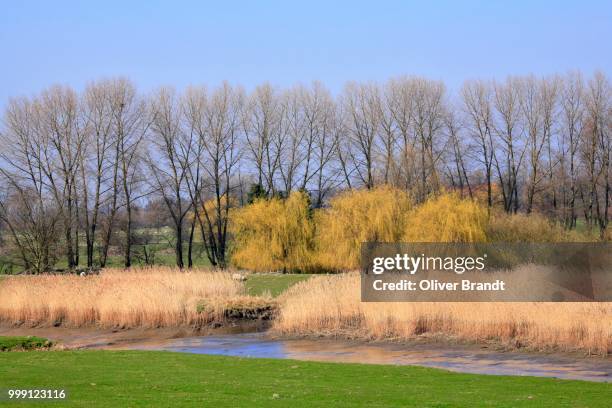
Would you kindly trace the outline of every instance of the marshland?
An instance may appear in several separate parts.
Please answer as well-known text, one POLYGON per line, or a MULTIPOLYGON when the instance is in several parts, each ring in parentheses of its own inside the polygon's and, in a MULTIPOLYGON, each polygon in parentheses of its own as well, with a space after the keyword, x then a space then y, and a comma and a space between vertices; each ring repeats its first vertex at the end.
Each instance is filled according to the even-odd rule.
MULTIPOLYGON (((594 302, 576 303, 501 302, 453 303, 435 302, 361 303, 359 275, 355 273, 310 277, 291 286, 275 299, 267 292, 257 296, 249 295, 247 284, 233 279, 231 272, 213 272, 202 270, 183 272, 167 268, 136 271, 107 271, 95 276, 19 276, 6 278, 0 287, 0 322, 6 327, 39 328, 54 327, 99 329, 184 328, 189 333, 212 327, 241 324, 243 320, 272 320, 264 326, 275 336, 372 340, 379 341, 406 342, 422 340, 436 342, 490 344, 511 350, 517 349, 578 352, 589 355, 607 356, 612 348, 611 304, 594 302)), ((252 279, 262 279, 257 275, 252 275, 252 279)))

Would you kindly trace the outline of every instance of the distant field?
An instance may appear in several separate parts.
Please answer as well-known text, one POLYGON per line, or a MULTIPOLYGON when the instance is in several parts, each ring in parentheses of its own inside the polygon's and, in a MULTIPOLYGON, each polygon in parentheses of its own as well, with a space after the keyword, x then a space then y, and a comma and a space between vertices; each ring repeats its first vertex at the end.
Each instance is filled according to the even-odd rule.
MULTIPOLYGON (((171 267, 176 266, 176 259, 172 248, 164 244, 155 244, 157 251, 155 255, 155 260, 153 264, 156 266, 167 266, 171 267)), ((24 271, 21 266, 7 258, 0 258, 0 277, 4 274, 16 274, 24 271)), ((211 265, 205 254, 200 249, 199 244, 196 244, 193 259, 193 267, 210 267, 211 265)), ((109 255, 106 265, 107 268, 124 268, 124 259, 122 255, 109 255)), ((79 267, 86 267, 86 255, 85 248, 80 248, 80 254, 79 267)), ((56 268, 66 268, 67 264, 65 258, 60 258, 55 265, 56 268)), ((132 263, 133 266, 146 266, 137 256, 133 256, 132 263)), ((187 264, 187 244, 184 247, 184 260, 186 266, 187 264)), ((95 263, 97 263, 97 253, 94 257, 95 263)))
MULTIPOLYGON (((176 262, 171 228, 167 227, 157 228, 143 228, 135 231, 135 236, 146 234, 152 237, 151 242, 146 244, 148 250, 154 252, 154 265, 163 266, 176 266, 176 262)), ((193 256, 194 267, 208 267, 211 265, 202 246, 200 235, 196 234, 194 237, 193 256)), ((0 257, 0 275, 5 274, 14 274, 22 272, 22 268, 10 257, 5 255, 0 257)), ((111 268, 120 268, 124 266, 124 259, 120 249, 112 246, 107 261, 106 267, 111 268)), ((140 254, 144 245, 142 244, 134 244, 132 254, 132 265, 141 267, 144 263, 140 254)), ((86 266, 87 254, 86 256, 85 236, 79 237, 82 244, 79 247, 79 266, 86 266)), ((55 266, 57 268, 67 268, 66 258, 60 257, 55 266)), ((187 264, 187 258, 188 244, 184 243, 184 260, 186 266, 187 264)), ((98 262, 99 254, 97 250, 94 254, 94 263, 98 262)))
MULTIPOLYGON (((218 407, 252 406, 307 407, 351 406, 386 407, 396 406, 435 407, 466 406, 489 407, 604 407, 609 406, 612 384, 557 380, 548 378, 491 376, 453 373, 441 370, 420 367, 319 363, 290 360, 254 359, 161 352, 123 351, 55 351, 51 352, 0 353, 0 383, 4 387, 29 388, 65 388, 68 392, 70 406, 91 407, 213 406, 218 407)), ((24 406, 23 402, 5 406, 24 406)))
POLYGON ((265 274, 250 274, 245 284, 248 294, 252 296, 260 296, 268 292, 271 296, 276 297, 293 285, 306 280, 313 276, 309 274, 265 274))

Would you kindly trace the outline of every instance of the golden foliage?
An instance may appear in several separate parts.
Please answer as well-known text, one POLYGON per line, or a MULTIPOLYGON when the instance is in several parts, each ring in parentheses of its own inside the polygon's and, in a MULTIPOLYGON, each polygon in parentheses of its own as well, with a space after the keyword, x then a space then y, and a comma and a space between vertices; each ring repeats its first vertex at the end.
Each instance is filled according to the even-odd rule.
POLYGON ((284 270, 317 272, 321 270, 338 271, 354 269, 359 266, 360 248, 363 242, 575 242, 595 240, 594 236, 574 231, 569 232, 541 215, 509 215, 504 212, 493 209, 490 216, 485 205, 477 200, 463 199, 451 192, 434 196, 419 206, 413 207, 407 192, 388 186, 384 186, 369 190, 348 190, 331 199, 329 207, 317 210, 310 217, 308 199, 304 193, 295 192, 286 200, 279 199, 261 200, 235 211, 232 227, 236 244, 232 258, 233 264, 238 267, 258 271, 284 270))
MULTIPOLYGON (((199 220, 206 226, 208 223, 206 215, 207 215, 211 225, 215 225, 217 221, 217 211, 220 207, 222 217, 224 219, 226 207, 229 207, 229 214, 237 204, 237 200, 233 197, 229 197, 229 203, 226 193, 219 198, 219 202, 218 204, 216 198, 212 198, 202 202, 198 211, 199 220)), ((195 211, 191 210, 186 217, 190 222, 195 218, 195 211)))
POLYGON ((450 192, 431 198, 411 212, 407 220, 403 237, 405 242, 486 242, 487 211, 482 205, 467 199, 462 199, 456 194, 450 192))
POLYGON ((309 212, 309 200, 305 193, 293 191, 287 199, 274 198, 267 200, 262 199, 235 211, 231 225, 235 240, 235 247, 231 257, 233 264, 238 267, 256 271, 270 271, 274 270, 303 271, 308 270, 311 265, 311 253, 314 228, 309 212))
MULTIPOLYGON (((485 183, 472 186, 473 200, 481 205, 486 207, 488 204, 488 187, 485 183)), ((493 206, 497 203, 501 203, 503 199, 502 191, 500 185, 496 183, 491 183, 491 195, 493 206)))
POLYGON ((356 268, 359 262, 361 242, 396 242, 401 240, 403 231, 404 219, 411 207, 411 200, 407 193, 401 190, 389 187, 380 187, 372 190, 350 190, 335 197, 331 200, 329 208, 323 209, 315 216, 317 233, 316 234, 317 262, 322 268, 342 270, 356 268))
POLYGON ((558 224, 551 221, 544 216, 539 214, 533 213, 529 215, 521 214, 509 214, 499 211, 495 211, 490 218, 487 227, 487 236, 489 241, 496 242, 582 242, 594 239, 576 231, 568 231, 558 224))
POLYGON ((607 242, 612 241, 612 227, 608 226, 606 229, 602 238, 602 240, 607 242))

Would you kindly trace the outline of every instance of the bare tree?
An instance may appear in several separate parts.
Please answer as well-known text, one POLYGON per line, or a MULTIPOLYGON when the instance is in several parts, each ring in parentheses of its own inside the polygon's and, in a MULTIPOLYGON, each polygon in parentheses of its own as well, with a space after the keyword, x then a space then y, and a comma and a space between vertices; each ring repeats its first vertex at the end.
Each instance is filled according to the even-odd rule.
POLYGON ((345 118, 345 126, 350 146, 346 151, 354 167, 355 172, 360 182, 368 189, 373 188, 375 184, 375 157, 377 153, 376 141, 379 128, 380 101, 378 89, 374 83, 366 84, 349 83, 345 88, 341 101, 345 118))
POLYGON ((257 173, 257 184, 265 188, 267 192, 272 194, 276 193, 275 179, 280 163, 281 153, 278 149, 279 141, 281 137, 283 114, 282 110, 283 106, 279 103, 278 97, 271 85, 267 83, 256 88, 249 98, 248 103, 243 111, 242 123, 246 138, 246 144, 248 156, 254 165, 257 173))
POLYGON ((132 225, 132 211, 134 203, 139 197, 138 190, 142 184, 143 180, 139 163, 143 156, 141 144, 150 125, 150 119, 146 117, 146 104, 137 96, 135 86, 127 79, 119 79, 112 82, 112 117, 117 147, 123 203, 126 214, 126 221, 124 251, 124 266, 127 268, 131 266, 131 256, 133 236, 132 225))
POLYGON ((183 230, 185 218, 192 207, 192 201, 186 197, 188 186, 188 172, 194 158, 193 154, 196 138, 191 134, 185 135, 181 127, 181 106, 177 98, 175 91, 169 88, 162 88, 152 98, 150 107, 151 121, 151 148, 147 157, 147 162, 152 173, 154 190, 162 196, 173 222, 175 245, 175 251, 176 265, 180 268, 184 268, 183 245, 183 230))
POLYGON ((81 187, 82 197, 81 202, 86 242, 87 267, 92 267, 94 263, 94 250, 101 206, 105 197, 105 174, 108 169, 114 167, 111 159, 114 143, 112 127, 112 108, 109 83, 105 81, 89 84, 83 97, 83 113, 85 117, 86 129, 86 142, 79 158, 79 164, 81 176, 81 187))
POLYGON ((80 159, 84 145, 86 133, 79 119, 80 117, 78 98, 75 92, 70 88, 55 86, 43 92, 40 99, 40 108, 41 120, 37 129, 42 143, 42 170, 46 177, 46 182, 50 189, 62 216, 65 243, 65 251, 68 267, 73 268, 78 264, 78 231, 77 212, 78 206, 77 183, 80 159))
POLYGON ((588 84, 588 91, 586 103, 588 127, 584 138, 585 146, 585 155, 589 185, 589 191, 586 214, 590 225, 597 221, 602 237, 608 224, 608 209, 610 205, 610 171, 611 147, 610 134, 611 90, 609 80, 601 73, 597 71, 588 84))
POLYGON ((520 100, 522 113, 525 120, 526 133, 527 139, 526 143, 528 172, 527 194, 526 211, 528 214, 532 211, 534 203, 534 198, 539 189, 541 183, 544 178, 543 170, 540 165, 541 165, 543 151, 546 144, 546 134, 544 128, 544 114, 543 93, 541 84, 532 76, 522 79, 520 90, 520 100))
POLYGON ((424 200, 429 193, 437 191, 439 184, 439 178, 437 172, 437 163, 443 152, 444 144, 440 139, 445 109, 444 102, 445 87, 444 83, 417 78, 415 81, 415 89, 413 111, 413 121, 414 133, 419 146, 420 154, 420 185, 419 194, 420 200, 424 200))
POLYGON ((379 137, 382 147, 383 173, 382 177, 384 184, 390 184, 395 160, 395 152, 398 145, 398 131, 393 109, 394 97, 394 90, 388 86, 382 90, 380 95, 381 99, 377 105, 379 109, 380 129, 379 137))
POLYGON ((543 132, 545 147, 546 163, 547 167, 545 171, 548 183, 546 187, 549 194, 550 206, 554 215, 556 215, 557 209, 557 184, 554 179, 555 175, 560 159, 555 148, 554 144, 556 128, 555 124, 557 120, 558 112, 558 104, 560 85, 560 81, 558 77, 549 77, 541 80, 540 89, 542 110, 543 132))
POLYGON ((17 249, 24 270, 36 273, 51 270, 56 260, 58 237, 57 232, 63 217, 50 193, 44 168, 42 139, 36 130, 41 119, 38 102, 24 98, 10 100, 5 113, 5 132, 0 133, 0 222, 5 224, 17 249))
POLYGON ((492 175, 494 148, 492 135, 493 127, 493 123, 490 88, 483 81, 472 81, 464 83, 461 91, 464 106, 468 119, 470 134, 476 141, 477 148, 479 155, 476 160, 480 162, 484 166, 485 178, 487 189, 487 203, 489 208, 493 205, 492 188, 492 175))
POLYGON ((299 173, 302 166, 309 158, 312 150, 306 149, 308 145, 308 137, 306 125, 306 118, 304 112, 304 97, 305 91, 303 87, 298 86, 289 90, 283 94, 281 103, 283 116, 280 122, 281 127, 274 141, 276 150, 279 152, 279 170, 285 194, 289 194, 300 181, 299 173))
POLYGON ((244 98, 242 90, 233 89, 229 84, 224 83, 209 96, 203 88, 191 89, 187 94, 185 110, 188 126, 198 139, 195 150, 198 161, 190 166, 189 174, 195 217, 199 225, 204 246, 207 256, 212 265, 224 268, 228 265, 226 260, 229 212, 232 205, 233 181, 240 156, 238 142, 244 98), (198 174, 201 168, 202 174, 198 174))
POLYGON ((413 122, 415 94, 417 79, 404 77, 395 79, 391 79, 386 86, 386 103, 392 115, 399 136, 398 141, 400 146, 399 151, 400 153, 397 162, 396 179, 395 183, 407 190, 411 189, 413 184, 418 178, 418 172, 416 155, 417 147, 417 140, 414 134, 413 127, 413 122))
POLYGON ((337 171, 333 167, 339 134, 341 130, 341 122, 335 104, 328 90, 324 88, 322 84, 315 82, 312 87, 304 96, 304 113, 306 117, 307 124, 306 160, 305 168, 303 176, 302 189, 306 189, 311 180, 315 180, 314 188, 315 192, 314 207, 320 207, 329 191, 338 185, 337 171))
POLYGON ((578 155, 582 137, 584 117, 584 85, 582 77, 579 73, 570 73, 565 79, 563 89, 561 95, 562 119, 563 125, 562 162, 562 166, 567 169, 569 180, 569 192, 564 201, 564 208, 568 208, 565 217, 565 224, 567 228, 574 228, 576 225, 577 214, 576 209, 576 201, 578 194, 578 155))
POLYGON ((492 149, 493 159, 499 178, 505 211, 517 213, 519 206, 519 174, 526 150, 523 138, 523 131, 521 126, 520 83, 517 78, 509 78, 503 83, 493 83, 493 103, 495 116, 493 122, 489 126, 493 126, 494 134, 499 141, 497 149, 492 149))
POLYGON ((448 135, 449 143, 452 149, 450 153, 452 158, 447 163, 448 171, 452 186, 459 188, 461 196, 464 197, 464 189, 467 188, 469 197, 473 199, 473 193, 468 174, 465 157, 465 152, 466 148, 463 144, 461 137, 462 125, 458 119, 455 107, 449 106, 444 118, 445 125, 448 135), (454 164, 454 169, 450 168, 450 163, 454 164), (453 172, 456 176, 456 180, 453 176, 453 172))

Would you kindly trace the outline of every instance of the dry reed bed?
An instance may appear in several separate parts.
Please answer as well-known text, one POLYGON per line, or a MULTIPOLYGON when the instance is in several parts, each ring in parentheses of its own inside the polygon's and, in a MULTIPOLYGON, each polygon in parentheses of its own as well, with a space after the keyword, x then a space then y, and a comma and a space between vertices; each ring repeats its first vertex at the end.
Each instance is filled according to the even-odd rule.
POLYGON ((166 327, 203 324, 223 317, 223 305, 233 298, 242 297, 243 285, 231 278, 231 273, 197 271, 182 272, 172 268, 155 268, 128 271, 118 270, 106 270, 99 275, 82 277, 73 275, 52 275, 8 277, 0 285, 0 322, 16 325, 59 325, 73 327, 96 325, 104 327, 166 327), (198 311, 198 304, 204 300, 209 306, 205 312, 198 311))
POLYGON ((272 329, 279 335, 298 336, 333 336, 359 338, 370 340, 386 339, 405 340, 421 335, 435 336, 440 335, 468 341, 496 341, 512 347, 525 347, 541 350, 583 351, 590 354, 607 355, 612 351, 612 303, 425 303, 360 303, 360 276, 354 273, 334 276, 322 276, 297 284, 283 295, 280 315, 275 321, 272 329))

